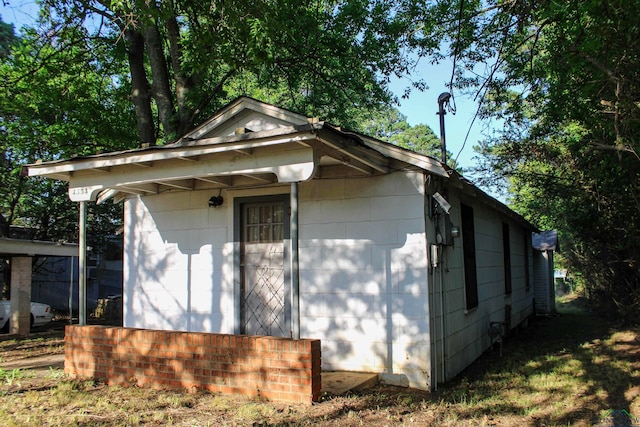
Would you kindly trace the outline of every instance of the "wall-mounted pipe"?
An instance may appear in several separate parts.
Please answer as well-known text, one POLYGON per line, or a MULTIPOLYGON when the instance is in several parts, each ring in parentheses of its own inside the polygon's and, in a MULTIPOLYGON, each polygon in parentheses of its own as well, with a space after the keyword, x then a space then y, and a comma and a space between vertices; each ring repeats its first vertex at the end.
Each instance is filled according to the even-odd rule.
POLYGON ((299 298, 299 251, 298 209, 298 182, 291 182, 291 189, 290 200, 291 214, 290 223, 291 245, 291 296, 292 326, 292 339, 300 339, 300 321, 299 298))
POLYGON ((451 97, 451 93, 446 92, 439 94, 438 101, 439 111, 438 111, 440 126, 441 153, 441 160, 443 164, 446 164, 447 159, 446 148, 445 125, 444 116, 447 114, 444 108, 445 104, 448 104, 451 97))

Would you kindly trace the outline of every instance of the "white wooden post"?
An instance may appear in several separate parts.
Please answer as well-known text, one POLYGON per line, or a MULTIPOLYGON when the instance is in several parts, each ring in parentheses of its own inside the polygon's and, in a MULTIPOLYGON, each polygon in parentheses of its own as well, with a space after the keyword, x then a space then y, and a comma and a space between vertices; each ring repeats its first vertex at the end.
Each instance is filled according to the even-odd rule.
POLYGON ((86 325, 86 252, 87 248, 86 243, 86 201, 80 201, 79 204, 79 325, 83 326, 86 325))

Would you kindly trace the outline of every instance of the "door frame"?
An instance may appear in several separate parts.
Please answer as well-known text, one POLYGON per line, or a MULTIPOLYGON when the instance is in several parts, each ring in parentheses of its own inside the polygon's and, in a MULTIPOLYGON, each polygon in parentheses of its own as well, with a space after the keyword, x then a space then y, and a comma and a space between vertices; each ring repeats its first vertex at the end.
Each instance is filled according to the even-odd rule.
POLYGON ((234 198, 233 209, 233 240, 234 244, 233 263, 234 277, 237 277, 233 284, 234 308, 234 334, 242 334, 242 297, 243 273, 241 264, 242 260, 242 218, 244 206, 248 204, 275 202, 282 202, 284 206, 283 234, 284 290, 284 313, 285 317, 284 321, 285 329, 293 333, 292 328, 291 279, 291 255, 290 251, 291 245, 290 229, 291 207, 290 193, 254 196, 238 197, 234 198))

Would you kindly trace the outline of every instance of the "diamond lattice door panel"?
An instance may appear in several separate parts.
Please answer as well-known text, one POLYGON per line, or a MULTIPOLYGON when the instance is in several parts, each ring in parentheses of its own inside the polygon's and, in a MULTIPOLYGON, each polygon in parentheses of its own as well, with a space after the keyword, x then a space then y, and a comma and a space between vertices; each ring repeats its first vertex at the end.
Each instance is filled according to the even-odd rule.
POLYGON ((255 335, 286 336, 284 321, 285 317, 284 284, 284 270, 283 243, 250 243, 245 245, 245 250, 243 300, 244 334, 255 335))

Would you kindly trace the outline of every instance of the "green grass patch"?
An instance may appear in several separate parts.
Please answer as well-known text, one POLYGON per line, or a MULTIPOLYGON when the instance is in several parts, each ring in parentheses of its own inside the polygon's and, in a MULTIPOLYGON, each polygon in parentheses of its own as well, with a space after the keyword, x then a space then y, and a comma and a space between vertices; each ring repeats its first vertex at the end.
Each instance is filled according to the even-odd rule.
MULTIPOLYGON (((616 425, 609 422, 627 414, 640 426, 640 333, 639 328, 613 329, 610 324, 586 312, 577 300, 564 299, 558 303, 559 316, 533 320, 529 327, 511 335, 504 343, 502 358, 497 350, 489 351, 457 378, 433 393, 403 388, 380 386, 342 396, 325 396, 321 403, 314 405, 287 405, 199 392, 161 391, 131 387, 111 387, 91 381, 69 380, 60 371, 38 380, 50 385, 44 388, 26 373, 5 371, 0 374, 0 425, 83 426, 165 426, 393 426, 397 425, 450 426, 568 426, 616 425)), ((46 341, 37 343, 40 349, 48 347, 46 341)), ((23 344, 14 342, 15 349, 23 344)), ((8 357, 16 356, 9 350, 8 357)))

